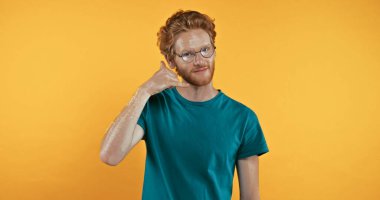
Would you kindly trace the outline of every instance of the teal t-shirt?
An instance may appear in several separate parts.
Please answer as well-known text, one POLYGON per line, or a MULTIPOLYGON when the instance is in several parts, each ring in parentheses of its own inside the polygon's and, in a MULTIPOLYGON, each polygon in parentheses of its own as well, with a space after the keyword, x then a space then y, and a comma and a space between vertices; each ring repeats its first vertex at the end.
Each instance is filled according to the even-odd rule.
POLYGON ((254 155, 260 155, 269 152, 262 130, 255 112, 241 103, 229 97, 220 90, 216 96, 209 100, 201 102, 190 101, 185 98, 173 87, 151 96, 145 106, 137 122, 144 130, 144 138, 147 152, 142 199, 149 200, 231 200, 234 171, 237 160, 254 155))

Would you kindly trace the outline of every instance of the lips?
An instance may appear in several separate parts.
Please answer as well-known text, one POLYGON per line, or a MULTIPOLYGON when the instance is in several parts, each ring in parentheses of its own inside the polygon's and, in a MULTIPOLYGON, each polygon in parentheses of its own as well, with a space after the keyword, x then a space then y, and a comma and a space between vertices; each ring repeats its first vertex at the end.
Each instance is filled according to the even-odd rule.
POLYGON ((198 72, 203 71, 209 68, 207 67, 204 67, 194 70, 194 72, 198 72))

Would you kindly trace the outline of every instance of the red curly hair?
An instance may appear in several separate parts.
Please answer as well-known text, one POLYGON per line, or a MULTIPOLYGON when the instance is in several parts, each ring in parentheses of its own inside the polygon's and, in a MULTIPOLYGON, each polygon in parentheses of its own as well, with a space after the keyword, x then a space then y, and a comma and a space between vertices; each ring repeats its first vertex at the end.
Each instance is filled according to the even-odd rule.
POLYGON ((188 31, 192 29, 202 29, 208 33, 211 39, 211 43, 215 46, 215 40, 216 34, 214 21, 216 19, 212 19, 208 16, 199 12, 190 10, 182 11, 184 10, 180 10, 175 13, 169 18, 167 20, 165 25, 160 28, 157 34, 158 38, 157 44, 160 50, 161 54, 163 54, 168 61, 172 61, 174 58, 174 49, 175 37, 180 33, 188 31))

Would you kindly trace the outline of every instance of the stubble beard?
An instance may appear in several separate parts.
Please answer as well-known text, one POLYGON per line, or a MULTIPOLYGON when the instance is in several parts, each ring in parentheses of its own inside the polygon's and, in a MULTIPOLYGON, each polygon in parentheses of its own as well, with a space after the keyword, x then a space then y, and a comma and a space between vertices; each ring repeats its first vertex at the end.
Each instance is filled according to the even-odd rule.
MULTIPOLYGON (((209 73, 210 75, 206 77, 201 77, 197 75, 193 72, 192 71, 188 72, 187 72, 184 70, 182 70, 177 67, 176 66, 176 70, 179 76, 180 76, 188 83, 192 85, 200 87, 200 86, 204 86, 208 84, 212 81, 215 69, 215 60, 211 65, 211 66, 207 64, 208 65, 202 65, 197 68, 208 67, 209 73)), ((201 73, 203 73, 202 71, 201 73)))

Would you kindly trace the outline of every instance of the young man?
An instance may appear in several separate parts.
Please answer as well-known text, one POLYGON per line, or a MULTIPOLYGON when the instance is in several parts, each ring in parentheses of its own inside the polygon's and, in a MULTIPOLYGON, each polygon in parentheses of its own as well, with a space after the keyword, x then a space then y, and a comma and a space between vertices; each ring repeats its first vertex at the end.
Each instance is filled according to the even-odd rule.
POLYGON ((258 157, 269 151, 257 117, 254 111, 228 96, 219 89, 215 89, 212 84, 212 80, 215 68, 215 26, 212 19, 208 16, 195 11, 184 11, 180 10, 168 19, 165 25, 158 31, 158 46, 169 64, 170 69, 162 62, 159 70, 148 80, 140 86, 128 104, 122 111, 108 130, 104 139, 101 150, 101 160, 110 165, 117 165, 140 140, 145 140, 147 152, 145 173, 142 198, 148 200, 174 200, 181 199, 202 200, 207 199, 214 200, 231 199, 234 170, 236 165, 239 179, 241 199, 259 200, 259 166, 258 157), (182 78, 183 82, 178 81, 177 74, 182 78), (175 68, 176 74, 171 70, 175 68))

